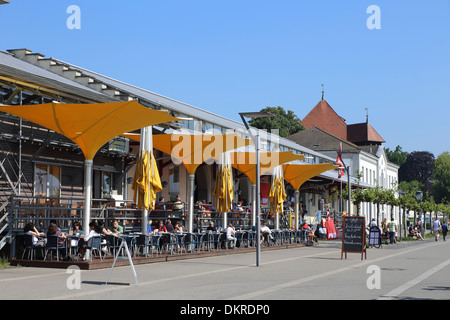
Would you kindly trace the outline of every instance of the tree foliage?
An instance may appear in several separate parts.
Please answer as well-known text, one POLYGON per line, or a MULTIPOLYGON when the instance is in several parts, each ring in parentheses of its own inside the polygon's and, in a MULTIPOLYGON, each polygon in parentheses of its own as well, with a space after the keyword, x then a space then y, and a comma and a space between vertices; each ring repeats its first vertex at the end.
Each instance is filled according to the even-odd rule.
POLYGON ((429 192, 431 195, 432 189, 432 177, 435 159, 433 154, 429 152, 421 151, 415 151, 408 155, 405 163, 400 167, 399 172, 399 181, 405 181, 409 182, 415 180, 419 181, 424 187, 424 193, 429 192))
POLYGON ((386 155, 389 161, 398 165, 399 166, 403 165, 406 161, 409 154, 408 152, 402 150, 402 146, 401 148, 398 144, 396 148, 394 149, 396 150, 391 150, 388 148, 386 148, 386 155))
POLYGON ((434 197, 438 203, 443 202, 446 200, 450 200, 450 156, 449 152, 445 152, 438 156, 434 164, 433 177, 433 182, 432 189, 434 197))
POLYGON ((249 121, 249 124, 254 127, 260 129, 264 129, 270 132, 274 129, 279 129, 279 136, 284 137, 294 134, 305 129, 300 120, 293 111, 289 110, 286 112, 283 107, 279 106, 277 107, 267 107, 261 110, 261 112, 268 112, 272 113, 275 117, 263 118, 256 118, 249 121))

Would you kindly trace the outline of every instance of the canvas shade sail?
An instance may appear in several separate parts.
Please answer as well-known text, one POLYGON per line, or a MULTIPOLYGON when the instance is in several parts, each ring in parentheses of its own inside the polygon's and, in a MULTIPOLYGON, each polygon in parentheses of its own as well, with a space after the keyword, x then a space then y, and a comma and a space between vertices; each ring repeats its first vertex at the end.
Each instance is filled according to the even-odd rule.
POLYGON ((290 183, 295 190, 299 190, 302 184, 308 180, 324 172, 339 168, 336 165, 329 163, 325 164, 283 164, 283 173, 284 179, 290 183))
POLYGON ((221 163, 218 168, 213 194, 215 198, 215 206, 218 212, 224 213, 229 212, 232 204, 233 198, 233 184, 232 169, 230 163, 230 158, 229 153, 225 153, 221 155, 221 163))
POLYGON ((170 115, 164 111, 160 111, 147 108, 133 100, 133 101, 91 104, 77 104, 53 103, 33 105, 7 106, 0 106, 0 111, 8 113, 50 129, 63 135, 71 140, 80 147, 86 159, 93 159, 98 150, 106 143, 121 134, 148 126, 180 120, 170 115))
POLYGON ((271 206, 271 214, 275 214, 279 213, 284 214, 283 209, 283 204, 287 196, 285 191, 283 175, 282 170, 282 166, 278 166, 273 169, 273 177, 271 186, 269 194, 269 199, 271 206))
MULTIPOLYGON (((282 164, 296 160, 301 160, 305 158, 303 155, 299 155, 295 154, 290 151, 286 151, 282 152, 260 152, 260 175, 268 174, 272 173, 273 168, 282 164)), ((250 180, 252 184, 256 184, 256 152, 231 152, 231 163, 232 167, 238 170, 246 175, 250 180)))
MULTIPOLYGON (((212 163, 215 160, 219 160, 220 155, 224 152, 247 146, 252 144, 251 139, 245 139, 236 134, 211 135, 191 134, 176 134, 165 134, 153 135, 153 148, 172 156, 172 158, 176 164, 182 164, 187 170, 190 175, 194 175, 197 168, 206 161, 211 160, 212 163)), ((126 134, 124 136, 139 142, 140 136, 141 135, 137 134, 126 134)))

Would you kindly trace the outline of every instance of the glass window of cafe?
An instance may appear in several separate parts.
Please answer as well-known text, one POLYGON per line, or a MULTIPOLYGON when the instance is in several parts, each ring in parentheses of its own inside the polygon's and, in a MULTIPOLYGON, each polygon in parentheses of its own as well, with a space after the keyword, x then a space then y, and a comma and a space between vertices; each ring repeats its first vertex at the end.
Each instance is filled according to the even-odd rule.
POLYGON ((35 164, 34 177, 34 195, 44 197, 59 198, 61 194, 61 168, 60 166, 44 164, 35 164))

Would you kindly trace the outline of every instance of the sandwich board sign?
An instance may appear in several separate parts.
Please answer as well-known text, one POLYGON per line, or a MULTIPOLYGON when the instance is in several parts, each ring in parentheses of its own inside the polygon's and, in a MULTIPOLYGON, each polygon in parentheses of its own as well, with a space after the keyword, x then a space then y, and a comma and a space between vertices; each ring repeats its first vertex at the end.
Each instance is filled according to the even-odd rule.
POLYGON ((363 255, 365 255, 365 259, 367 259, 366 244, 365 237, 365 217, 355 216, 344 216, 343 219, 342 247, 341 254, 341 261, 345 252, 345 257, 347 260, 347 253, 361 253, 361 260, 363 260, 363 255))

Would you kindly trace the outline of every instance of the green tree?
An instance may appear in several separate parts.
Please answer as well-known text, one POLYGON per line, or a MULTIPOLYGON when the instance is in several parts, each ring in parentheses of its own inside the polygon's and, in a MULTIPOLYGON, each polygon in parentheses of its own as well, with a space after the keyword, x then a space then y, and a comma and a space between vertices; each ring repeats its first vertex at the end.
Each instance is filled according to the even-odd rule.
POLYGON ((450 156, 449 152, 444 152, 438 156, 434 164, 433 177, 433 182, 432 189, 434 197, 438 203, 444 202, 446 200, 450 200, 450 156))
POLYGON ((423 184, 424 188, 423 193, 427 192, 431 194, 432 176, 434 165, 435 159, 433 154, 429 152, 420 152, 414 151, 408 155, 406 162, 400 167, 399 172, 399 181, 411 181, 416 180, 423 184))
POLYGON ((283 107, 280 106, 276 107, 267 107, 261 110, 261 112, 267 112, 272 113, 275 117, 261 118, 255 118, 248 122, 253 127, 260 129, 264 129, 270 132, 270 130, 277 129, 279 130, 279 136, 284 137, 294 134, 300 131, 305 130, 304 126, 301 124, 301 120, 297 117, 293 111, 289 110, 286 112, 283 107))
POLYGON ((406 161, 409 154, 409 153, 402 150, 402 146, 401 148, 398 144, 397 147, 393 151, 388 148, 386 148, 386 154, 389 161, 398 165, 399 166, 403 165, 406 161))

